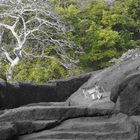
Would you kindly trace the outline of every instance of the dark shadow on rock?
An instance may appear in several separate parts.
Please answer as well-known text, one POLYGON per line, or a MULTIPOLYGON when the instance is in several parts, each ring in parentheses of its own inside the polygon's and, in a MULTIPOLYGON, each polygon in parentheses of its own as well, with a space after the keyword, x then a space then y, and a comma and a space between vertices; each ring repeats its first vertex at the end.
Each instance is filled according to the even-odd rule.
POLYGON ((121 111, 120 112, 130 115, 140 115, 140 73, 135 73, 131 74, 122 80, 119 81, 121 82, 116 83, 116 84, 112 89, 111 96, 111 100, 115 102, 118 107, 117 109, 121 111))
POLYGON ((29 83, 17 82, 8 83, 3 80, 0 80, 0 107, 1 109, 10 108, 15 108, 20 106, 25 105, 32 103, 47 102, 63 102, 74 92, 91 77, 91 73, 87 73, 89 74, 85 74, 78 76, 72 77, 60 80, 49 81, 48 83, 40 84, 33 84, 29 83))

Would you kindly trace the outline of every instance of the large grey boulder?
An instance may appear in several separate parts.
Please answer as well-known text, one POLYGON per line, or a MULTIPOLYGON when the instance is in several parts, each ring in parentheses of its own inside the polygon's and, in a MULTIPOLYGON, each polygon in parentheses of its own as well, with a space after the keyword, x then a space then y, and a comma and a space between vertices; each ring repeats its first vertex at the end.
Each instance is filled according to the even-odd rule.
POLYGON ((89 73, 78 76, 76 76, 64 79, 56 80, 41 84, 35 84, 19 82, 7 82, 7 83, 2 80, 0 80, 0 109, 11 108, 15 108, 20 106, 29 104, 33 103, 46 102, 62 102, 66 101, 68 97, 72 94, 83 84, 90 78, 91 74, 92 73, 89 73))
POLYGON ((112 113, 111 110, 100 109, 94 108, 79 107, 47 106, 40 105, 35 106, 35 104, 32 106, 27 106, 14 109, 6 110, 0 116, 0 140, 15 140, 13 139, 19 140, 42 139, 42 140, 51 139, 100 139, 105 140, 110 139, 135 140, 140 138, 139 133, 140 120, 138 118, 140 117, 129 117, 124 114, 118 114, 111 116, 113 117, 108 117, 108 113, 112 113))
POLYGON ((111 96, 111 100, 115 102, 116 102, 118 108, 117 109, 121 111, 119 112, 125 113, 129 115, 140 115, 140 73, 135 73, 133 74, 132 74, 128 76, 124 79, 122 80, 118 83, 116 83, 116 84, 112 89, 111 96))
POLYGON ((0 140, 5 140, 12 139, 12 138, 23 134, 27 134, 40 131, 46 129, 50 129, 55 127, 60 124, 64 121, 71 118, 83 117, 94 116, 92 117, 99 116, 103 116, 110 115, 112 112, 112 110, 103 109, 93 108, 80 107, 60 106, 43 106, 43 104, 39 105, 38 103, 35 107, 35 103, 33 106, 29 105, 31 106, 20 107, 15 109, 5 110, 0 116, 0 121, 2 124, 0 123, 0 140), (8 122, 8 126, 7 124, 8 122))
POLYGON ((46 130, 36 133, 24 135, 19 137, 18 140, 49 140, 53 139, 62 140, 70 140, 84 140, 82 139, 89 140, 97 140, 95 139, 102 140, 137 140, 140 138, 138 135, 138 129, 136 129, 137 124, 137 122, 135 126, 135 121, 127 117, 128 116, 123 114, 120 114, 116 115, 112 116, 114 117, 108 118, 106 116, 94 117, 82 117, 70 119, 63 122, 58 126, 48 130, 46 130))
POLYGON ((110 101, 110 93, 112 88, 116 83, 116 82, 121 80, 119 79, 123 79, 129 75, 136 72, 140 72, 140 49, 135 49, 137 50, 131 50, 126 53, 119 59, 118 59, 116 64, 110 67, 103 70, 94 72, 89 80, 78 89, 75 93, 70 96, 67 101, 72 105, 77 105, 90 106, 95 105, 94 100, 87 100, 84 95, 83 93, 83 89, 87 88, 91 88, 97 85, 104 89, 103 98, 102 99, 97 101, 98 104, 103 102, 104 99, 106 103, 107 104, 111 106, 109 107, 111 107, 113 103, 112 102, 113 100, 110 101))
POLYGON ((0 115, 0 122, 13 122, 25 120, 35 121, 40 120, 64 120, 69 118, 73 118, 81 116, 98 116, 107 115, 113 112, 112 111, 111 109, 105 109, 93 108, 70 106, 24 106, 26 107, 22 107, 14 109, 7 110, 0 115))
MULTIPOLYGON (((139 140, 140 136, 139 135, 140 121, 139 116, 135 116, 129 117, 128 116, 124 114, 120 114, 114 115, 113 116, 109 118, 106 115, 107 112, 104 109, 104 111, 92 109, 79 108, 72 109, 71 107, 69 111, 68 112, 68 108, 59 108, 59 112, 62 116, 56 116, 56 119, 62 119, 60 120, 51 120, 51 118, 43 116, 43 118, 40 118, 42 115, 41 111, 38 106, 36 110, 35 111, 35 107, 31 109, 30 108, 30 113, 27 111, 23 111, 23 108, 19 108, 11 110, 7 110, 1 117, 0 130, 0 140, 15 140, 13 139, 19 140, 42 139, 42 140, 51 139, 97 139, 106 140, 110 139, 129 140, 139 140), (22 109, 23 113, 20 115, 16 112, 20 112, 22 109), (38 119, 36 119, 34 115, 38 115, 38 119), (12 112, 14 112, 15 110, 16 115, 14 116, 12 112), (25 117, 30 117, 29 120, 25 117), (11 116, 10 115, 12 116, 8 118, 7 116, 11 116), (16 118, 19 117, 19 119, 16 118), (37 133, 32 133, 35 132, 37 133), (40 113, 40 117, 39 116, 40 113)), ((52 114, 50 109, 50 114, 46 112, 46 107, 41 107, 49 117, 52 114)), ((27 110, 27 108, 24 108, 24 110, 27 110)))

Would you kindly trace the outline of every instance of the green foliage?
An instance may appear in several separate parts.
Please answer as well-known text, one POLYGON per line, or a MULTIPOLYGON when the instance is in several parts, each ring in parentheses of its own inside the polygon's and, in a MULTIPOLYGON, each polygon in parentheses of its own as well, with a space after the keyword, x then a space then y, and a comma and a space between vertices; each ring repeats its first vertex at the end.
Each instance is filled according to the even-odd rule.
POLYGON ((79 71, 73 69, 69 70, 66 69, 59 63, 55 61, 51 61, 43 58, 38 58, 34 59, 30 59, 29 61, 23 60, 14 68, 14 78, 13 80, 23 81, 30 82, 34 82, 38 83, 43 82, 47 82, 48 80, 64 78, 64 77, 68 77, 71 73, 75 75, 80 74, 79 71))
POLYGON ((138 0, 131 0, 128 8, 128 12, 131 16, 133 18, 137 20, 138 18, 140 21, 140 1, 138 0))
POLYGON ((65 70, 61 67, 56 62, 52 61, 47 61, 44 59, 30 59, 30 61, 26 62, 26 60, 21 61, 18 65, 14 70, 14 80, 17 80, 31 82, 41 82, 39 81, 46 82, 48 80, 62 77, 63 76, 66 74, 65 70))
POLYGON ((140 20, 139 22, 140 1, 138 0, 119 0, 115 1, 112 5, 108 5, 104 0, 92 0, 92 3, 91 1, 83 8, 77 6, 76 4, 72 5, 69 4, 66 8, 60 7, 58 11, 63 15, 65 16, 66 20, 67 21, 73 25, 75 30, 73 32, 70 36, 77 44, 83 46, 84 48, 85 53, 80 59, 80 66, 82 66, 84 70, 96 70, 104 68, 113 65, 108 61, 115 57, 119 57, 121 54, 129 49, 138 47, 140 44, 139 45, 140 39, 140 20))

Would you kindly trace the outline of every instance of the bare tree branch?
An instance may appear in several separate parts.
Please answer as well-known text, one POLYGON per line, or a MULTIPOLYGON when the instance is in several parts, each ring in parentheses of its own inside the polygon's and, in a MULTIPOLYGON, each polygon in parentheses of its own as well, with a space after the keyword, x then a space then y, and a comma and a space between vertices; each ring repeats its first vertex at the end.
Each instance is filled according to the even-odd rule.
POLYGON ((71 63, 76 63, 79 61, 75 60, 74 60, 67 56, 67 49, 76 50, 74 51, 80 52, 78 47, 77 47, 72 43, 68 41, 63 38, 59 39, 60 33, 60 32, 64 34, 65 34, 67 30, 62 18, 57 14, 54 12, 51 4, 49 0, 43 1, 45 0, 35 0, 37 1, 27 0, 26 2, 23 0, 9 0, 9 1, 2 3, 0 3, 0 7, 7 7, 1 11, 0 12, 0 33, 2 30, 2 32, 6 30, 10 31, 12 36, 13 36, 15 43, 13 48, 12 46, 12 50, 9 54, 8 48, 9 49, 7 46, 11 44, 4 45, 3 39, 1 39, 0 46, 0 48, 12 67, 16 66, 22 57, 26 56, 33 57, 43 57, 48 59, 52 59, 57 61, 59 60, 61 64, 67 68, 70 66, 72 66, 71 63), (56 56, 51 56, 47 54, 45 54, 45 49, 49 50, 51 45, 56 46, 56 56), (36 50, 41 50, 41 54, 37 54, 33 52, 36 50), (39 47, 36 49, 34 41, 39 47), (57 59, 58 57, 62 59, 57 59), (27 50, 31 50, 32 51, 27 51, 27 50))

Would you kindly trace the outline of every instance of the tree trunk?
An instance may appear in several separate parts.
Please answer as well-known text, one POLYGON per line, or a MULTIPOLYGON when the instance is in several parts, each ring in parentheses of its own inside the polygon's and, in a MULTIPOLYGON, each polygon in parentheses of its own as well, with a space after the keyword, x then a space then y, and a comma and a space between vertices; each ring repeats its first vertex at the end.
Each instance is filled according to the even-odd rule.
POLYGON ((6 77, 7 81, 12 81, 13 77, 13 70, 18 63, 20 59, 18 58, 20 57, 16 57, 12 62, 8 69, 7 69, 6 73, 6 77))
POLYGON ((6 73, 6 77, 7 81, 12 81, 13 77, 13 67, 10 66, 7 70, 6 73))

